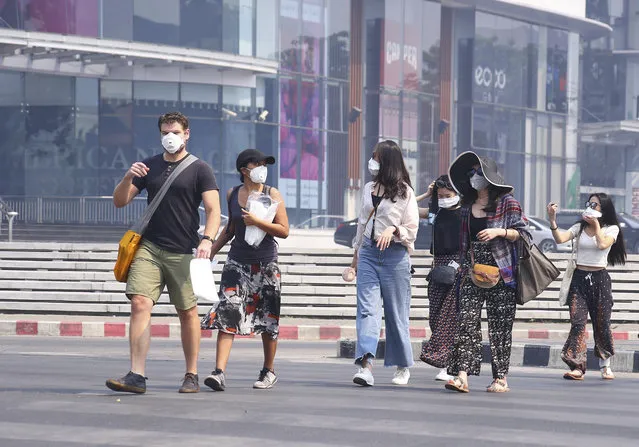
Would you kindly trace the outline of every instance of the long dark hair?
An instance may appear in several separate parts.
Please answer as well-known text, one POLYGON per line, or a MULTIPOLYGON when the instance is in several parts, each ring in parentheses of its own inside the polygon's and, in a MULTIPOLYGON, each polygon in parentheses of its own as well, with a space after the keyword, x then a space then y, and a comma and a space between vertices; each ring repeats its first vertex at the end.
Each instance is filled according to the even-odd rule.
MULTIPOLYGON (((498 204, 501 197, 508 192, 508 191, 503 188, 496 187, 491 182, 488 187, 489 199, 487 204, 484 208, 484 212, 495 212, 498 204)), ((466 193, 462 197, 462 205, 465 206, 472 206, 472 205, 478 197, 478 191, 470 187, 469 186, 466 193)))
POLYGON ((391 140, 386 140, 379 143, 375 146, 374 153, 376 153, 380 168, 378 174, 373 177, 373 181, 384 186, 384 192, 383 197, 391 200, 395 202, 397 197, 404 199, 407 195, 407 188, 412 186, 409 174, 405 165, 401 149, 398 144, 391 140))
MULTIPOLYGON (((609 252, 607 260, 610 265, 625 265, 627 258, 627 256, 624 239, 613 202, 607 194, 603 193, 595 193, 590 195, 589 200, 590 202, 594 196, 600 200, 602 217, 598 219, 601 226, 611 226, 615 225, 619 227, 619 233, 609 252)), ((584 219, 579 220, 580 226, 580 234, 582 233, 588 224, 584 219)))
POLYGON ((452 191, 456 192, 451 183, 448 175, 442 175, 435 180, 435 184, 433 188, 432 195, 430 199, 429 208, 429 213, 434 214, 438 214, 439 210, 438 192, 440 188, 436 185, 439 183, 443 183, 448 184, 446 188, 452 191))

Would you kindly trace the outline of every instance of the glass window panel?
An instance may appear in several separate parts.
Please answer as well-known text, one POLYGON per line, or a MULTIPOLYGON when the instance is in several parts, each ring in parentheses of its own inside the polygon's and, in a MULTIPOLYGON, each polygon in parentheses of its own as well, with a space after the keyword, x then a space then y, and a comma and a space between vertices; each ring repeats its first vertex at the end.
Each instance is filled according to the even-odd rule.
POLYGON ((389 139, 399 139, 399 134, 400 98, 398 95, 388 94, 380 94, 380 138, 389 139))
POLYGON ((280 0, 280 17, 279 21, 280 47, 280 66, 282 70, 297 72, 301 71, 299 51, 300 47, 299 42, 300 37, 301 13, 301 0, 280 0))
POLYGON ((546 110, 554 112, 567 113, 568 108, 567 97, 568 33, 568 32, 548 28, 547 68, 546 79, 546 110))
POLYGON ((551 155, 555 158, 559 158, 564 156, 565 142, 565 120, 560 118, 554 118, 553 123, 551 137, 551 155))
MULTIPOLYGON (((401 49, 403 61, 403 89, 415 91, 420 90, 420 83, 422 67, 422 35, 423 31, 422 15, 424 2, 421 0, 405 0, 405 4, 403 26, 403 40, 401 49)), ((434 18, 429 18, 428 23, 434 22, 434 18)))
POLYGON ((239 9, 239 55, 253 56, 253 19, 254 15, 253 0, 240 0, 239 9))
POLYGON ((382 45, 382 54, 383 60, 380 64, 381 77, 380 84, 390 89, 398 89, 402 87, 403 73, 403 69, 406 64, 402 58, 403 34, 403 14, 402 1, 388 2, 385 3, 385 13, 383 22, 382 45))
POLYGON ((0 3, 0 28, 17 29, 23 29, 24 24, 22 15, 21 10, 20 0, 6 0, 0 3))
POLYGON ((217 104, 219 97, 219 88, 217 85, 195 84, 190 84, 184 83, 180 85, 180 99, 183 103, 185 102, 202 103, 217 104))
POLYGON ((218 51, 222 50, 222 38, 223 26, 222 9, 223 9, 221 0, 181 0, 180 5, 180 42, 182 46, 196 48, 218 51))
POLYGON ((26 100, 29 105, 44 106, 72 106, 75 104, 74 99, 74 78, 70 77, 27 73, 25 77, 26 100))
POLYGON ((422 91, 433 94, 439 94, 440 88, 440 69, 439 65, 440 49, 441 17, 441 8, 440 4, 427 1, 423 3, 423 23, 428 23, 428 26, 420 26, 422 31, 421 52, 421 83, 422 91))
POLYGON ((419 168, 417 174, 416 183, 413 185, 418 194, 422 191, 426 191, 430 183, 439 176, 439 145, 436 143, 426 143, 422 142, 419 146, 420 147, 419 160, 419 168))
MULTIPOLYGON (((344 83, 331 83, 326 85, 327 93, 326 112, 328 129, 338 131, 347 131, 350 111, 349 106, 349 91, 348 84, 344 83)), ((363 119, 361 115, 356 119, 363 119)))
POLYGON ((24 195, 25 187, 24 153, 25 147, 26 117, 23 111, 23 75, 16 72, 0 71, 0 155, 4 161, 0 165, 0 191, 6 195, 24 195))
POLYGON ((323 58, 321 42, 324 38, 324 16, 325 10, 323 4, 323 0, 304 0, 302 11, 302 24, 301 49, 301 71, 304 73, 320 75, 323 74, 323 58))
POLYGON ((134 93, 134 99, 139 100, 155 100, 177 102, 179 97, 179 85, 175 83, 152 82, 143 81, 139 82, 134 82, 133 95, 134 93))
POLYGON ((98 0, 59 0, 55 1, 47 0, 23 0, 20 4, 21 23, 26 31, 32 31, 98 37, 98 0))
POLYGON ((412 185, 414 186, 417 184, 419 156, 418 148, 418 144, 416 141, 402 140, 401 146, 403 153, 404 157, 404 161, 410 177, 412 185))
POLYGON ((277 59, 277 45, 278 27, 277 0, 261 0, 256 2, 256 55, 258 58, 273 59, 277 59))
POLYGON ((348 135, 328 132, 327 137, 327 159, 326 163, 327 187, 327 214, 334 215, 342 215, 344 212, 344 191, 349 187, 347 170, 348 166, 348 135))
POLYGON ((402 140, 412 140, 416 141, 418 138, 418 116, 419 102, 417 97, 405 95, 403 99, 403 106, 401 122, 402 122, 402 140))
POLYGON ((131 102, 133 95, 133 91, 132 82, 128 81, 118 81, 100 80, 100 97, 104 99, 107 98, 112 99, 116 99, 131 102))
POLYGON ((133 0, 109 0, 102 2, 102 32, 104 38, 126 40, 128 41, 133 40, 133 0))
POLYGON ((249 109, 251 106, 251 93, 252 89, 243 87, 223 86, 223 103, 226 107, 233 108, 233 109, 238 108, 241 110, 249 109))
POLYGON ((532 25, 503 17, 480 13, 476 13, 476 33, 474 47, 473 85, 474 89, 473 100, 482 102, 514 105, 523 107, 528 105, 530 92, 534 90, 533 80, 530 74, 536 70, 535 63, 536 59, 529 56, 537 41, 532 25))
POLYGON ((327 75, 333 78, 348 79, 349 73, 350 32, 350 0, 327 0, 328 13, 327 22, 328 35, 327 39, 328 51, 328 60, 327 75))
POLYGON ((22 74, 17 72, 4 71, 0 71, 0 106, 15 106, 20 105, 23 101, 22 74))
POLYGON ((438 130, 436 130, 438 123, 435 108, 437 107, 435 103, 436 98, 430 97, 419 97, 419 124, 420 132, 419 134, 420 140, 429 142, 438 141, 438 130))
POLYGON ((170 45, 179 45, 180 38, 179 34, 180 16, 180 0, 134 0, 134 17, 133 21, 134 29, 134 40, 139 41, 170 45))

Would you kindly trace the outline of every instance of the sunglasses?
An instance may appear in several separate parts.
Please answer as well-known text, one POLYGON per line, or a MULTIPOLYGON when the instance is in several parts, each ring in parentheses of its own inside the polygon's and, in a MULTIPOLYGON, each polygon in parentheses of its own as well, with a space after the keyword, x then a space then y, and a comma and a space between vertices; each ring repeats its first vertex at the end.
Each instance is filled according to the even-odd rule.
POLYGON ((452 184, 443 180, 438 180, 435 182, 435 186, 438 188, 444 188, 452 190, 453 188, 452 184))
POLYGON ((477 169, 472 169, 467 172, 467 176, 470 178, 474 176, 476 174, 482 176, 484 176, 482 168, 481 167, 477 169))
POLYGON ((600 204, 596 202, 594 202, 586 201, 585 204, 586 208, 596 209, 600 204))

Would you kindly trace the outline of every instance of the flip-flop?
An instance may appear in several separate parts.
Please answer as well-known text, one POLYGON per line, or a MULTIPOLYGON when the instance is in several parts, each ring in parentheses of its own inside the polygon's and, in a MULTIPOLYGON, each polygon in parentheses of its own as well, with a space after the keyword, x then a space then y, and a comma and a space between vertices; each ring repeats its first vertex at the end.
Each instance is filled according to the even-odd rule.
POLYGON ((462 393, 469 393, 468 385, 466 381, 465 381, 458 376, 450 380, 445 384, 445 388, 452 391, 456 391, 462 393))
POLYGON ((563 378, 567 380, 580 381, 584 380, 584 374, 579 370, 571 370, 573 371, 568 372, 563 375, 563 378))
POLYGON ((502 393, 509 392, 510 390, 507 383, 504 379, 496 379, 487 387, 486 391, 488 392, 495 393, 502 393))

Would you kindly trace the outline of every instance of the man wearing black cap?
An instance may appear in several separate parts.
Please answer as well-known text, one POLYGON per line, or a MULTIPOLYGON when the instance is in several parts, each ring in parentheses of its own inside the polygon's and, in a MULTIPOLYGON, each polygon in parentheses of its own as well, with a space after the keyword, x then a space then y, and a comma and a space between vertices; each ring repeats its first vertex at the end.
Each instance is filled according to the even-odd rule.
MULTIPOLYGON (((201 334, 197 303, 190 280, 190 263, 195 249, 197 258, 209 258, 212 244, 220 225, 220 205, 218 188, 212 168, 203 161, 196 159, 181 172, 170 186, 151 219, 130 268, 127 280, 126 293, 131 302, 131 311, 129 335, 130 341, 131 369, 128 374, 120 378, 107 380, 106 386, 115 391, 139 393, 146 392, 145 362, 149 347, 151 312, 166 285, 170 300, 177 310, 181 327, 181 338, 186 361, 186 373, 180 393, 194 393, 199 391, 197 364, 201 334), (206 223, 202 240, 198 236, 200 203, 204 204, 206 215, 206 223)), ((172 172, 183 162, 194 156, 187 152, 187 145, 190 135, 188 119, 178 111, 162 115, 158 122, 163 152, 140 162, 134 163, 114 190, 113 197, 115 206, 119 208, 127 205, 145 188, 148 192, 148 204, 152 201, 172 172)))

